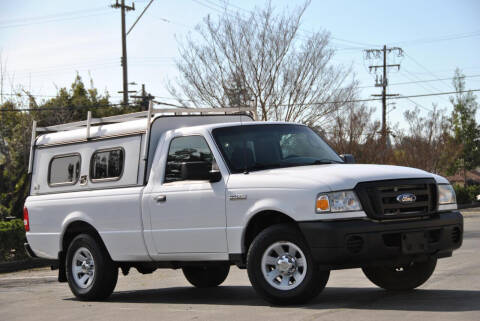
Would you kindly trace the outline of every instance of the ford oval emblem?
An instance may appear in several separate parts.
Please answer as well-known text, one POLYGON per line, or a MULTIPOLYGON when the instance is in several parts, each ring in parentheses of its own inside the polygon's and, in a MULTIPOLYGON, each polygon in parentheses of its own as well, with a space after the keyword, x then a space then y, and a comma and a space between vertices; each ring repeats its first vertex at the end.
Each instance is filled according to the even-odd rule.
POLYGON ((405 193, 397 196, 396 199, 399 203, 403 204, 414 203, 416 200, 416 195, 415 195, 411 193, 405 193))

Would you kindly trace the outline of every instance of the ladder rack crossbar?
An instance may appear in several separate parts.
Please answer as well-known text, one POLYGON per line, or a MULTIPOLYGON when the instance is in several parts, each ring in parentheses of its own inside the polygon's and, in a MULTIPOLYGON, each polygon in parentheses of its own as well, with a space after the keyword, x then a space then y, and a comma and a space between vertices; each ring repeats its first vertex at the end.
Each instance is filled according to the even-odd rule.
POLYGON ((145 111, 120 115, 97 118, 92 118, 88 120, 44 127, 37 127, 35 132, 55 132, 71 130, 95 125, 114 124, 139 119, 152 117, 156 115, 197 115, 234 114, 248 112, 254 112, 255 109, 251 107, 231 107, 227 108, 177 108, 151 109, 151 114, 149 111, 145 111))

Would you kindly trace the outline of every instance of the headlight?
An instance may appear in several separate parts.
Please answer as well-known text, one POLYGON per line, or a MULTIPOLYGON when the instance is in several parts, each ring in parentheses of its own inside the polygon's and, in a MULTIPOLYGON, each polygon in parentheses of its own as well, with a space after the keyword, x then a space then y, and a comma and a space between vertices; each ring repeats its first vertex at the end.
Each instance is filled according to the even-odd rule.
POLYGON ((438 185, 438 204, 440 205, 451 204, 455 204, 456 202, 456 197, 455 192, 452 186, 447 184, 442 184, 444 185, 438 185))
POLYGON ((343 191, 339 192, 334 192, 318 195, 316 202, 316 213, 333 213, 340 212, 359 211, 362 209, 359 201, 356 195, 353 191, 343 191))

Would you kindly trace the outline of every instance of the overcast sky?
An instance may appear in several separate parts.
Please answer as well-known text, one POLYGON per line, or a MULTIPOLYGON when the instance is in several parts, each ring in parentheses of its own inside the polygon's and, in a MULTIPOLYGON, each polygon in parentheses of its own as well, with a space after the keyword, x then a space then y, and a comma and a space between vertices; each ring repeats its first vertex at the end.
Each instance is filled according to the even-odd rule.
MULTIPOLYGON (((389 57, 391 63, 401 63, 400 72, 389 71, 389 92, 404 95, 429 94, 454 90, 449 79, 457 66, 466 74, 467 89, 480 89, 480 0, 432 1, 371 1, 313 0, 302 20, 302 35, 313 31, 325 30, 331 33, 331 46, 339 50, 332 61, 337 64, 352 65, 361 86, 361 99, 381 92, 379 88, 372 88, 375 81, 366 66, 372 62, 365 60, 363 48, 380 48, 384 45, 402 47, 405 53, 403 58, 389 57)), ((77 70, 87 84, 91 75, 96 87, 109 92, 113 102, 119 102, 122 96, 116 92, 122 90, 120 10, 111 8, 113 1, 95 0, 70 1, 62 0, 3 0, 0 15, 0 48, 2 59, 8 70, 7 93, 12 85, 23 86, 41 99, 56 93, 57 88, 71 85, 77 70)), ((208 14, 215 16, 222 12, 223 0, 185 0, 167 1, 155 0, 138 24, 128 36, 129 81, 139 84, 129 89, 139 89, 142 83, 146 84, 147 91, 165 101, 171 101, 164 85, 168 79, 174 81, 176 76, 177 39, 183 39, 208 14)), ((418 104, 425 113, 434 103, 451 110, 447 95, 428 97, 397 100, 395 108, 388 114, 390 123, 400 122, 403 112, 418 104)), ((239 10, 243 14, 265 5, 265 0, 231 0, 226 8, 231 12, 239 10)), ((272 0, 274 7, 281 11, 300 5, 303 1, 291 0, 272 0)), ((135 1, 136 10, 127 13, 127 26, 131 25, 149 1, 135 1)), ((380 118, 381 102, 370 102, 369 105, 377 108, 376 117, 380 118)))

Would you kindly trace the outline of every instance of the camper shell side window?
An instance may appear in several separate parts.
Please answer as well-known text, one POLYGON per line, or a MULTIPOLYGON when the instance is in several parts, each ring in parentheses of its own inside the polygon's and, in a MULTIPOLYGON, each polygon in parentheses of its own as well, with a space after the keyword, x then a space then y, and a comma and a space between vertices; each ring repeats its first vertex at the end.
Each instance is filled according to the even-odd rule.
POLYGON ((48 185, 52 187, 70 185, 74 185, 78 182, 80 174, 81 158, 80 153, 70 153, 72 154, 55 155, 50 161, 48 171, 48 185))
POLYGON ((123 175, 125 156, 125 150, 121 147, 114 147, 116 148, 103 149, 95 151, 92 155, 90 163, 90 179, 93 183, 98 182, 119 180, 123 175))

